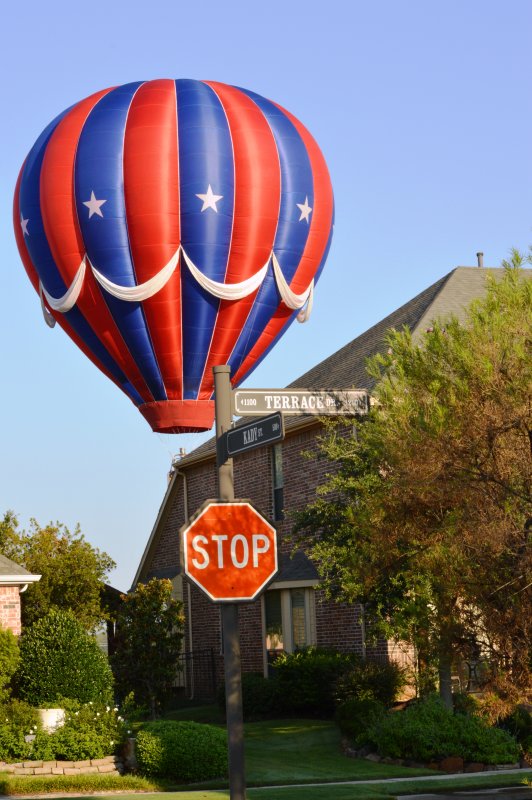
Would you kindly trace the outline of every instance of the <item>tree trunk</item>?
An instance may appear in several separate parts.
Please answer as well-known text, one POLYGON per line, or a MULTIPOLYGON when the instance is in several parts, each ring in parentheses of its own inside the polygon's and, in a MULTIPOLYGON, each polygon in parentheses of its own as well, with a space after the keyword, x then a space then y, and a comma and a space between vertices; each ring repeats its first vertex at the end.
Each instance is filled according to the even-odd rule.
POLYGON ((440 650, 438 667, 439 679, 439 694, 447 709, 453 709, 452 690, 452 652, 450 648, 440 650))

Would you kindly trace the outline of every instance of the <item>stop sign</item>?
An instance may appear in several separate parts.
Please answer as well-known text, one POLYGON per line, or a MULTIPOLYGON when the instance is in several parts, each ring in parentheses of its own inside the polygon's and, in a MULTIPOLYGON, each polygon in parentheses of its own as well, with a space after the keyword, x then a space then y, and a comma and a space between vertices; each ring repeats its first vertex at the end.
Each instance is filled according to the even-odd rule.
POLYGON ((224 602, 252 601, 278 572, 276 529, 247 501, 237 500, 230 502, 208 501, 202 506, 193 520, 181 530, 184 573, 199 586, 213 601, 224 602))

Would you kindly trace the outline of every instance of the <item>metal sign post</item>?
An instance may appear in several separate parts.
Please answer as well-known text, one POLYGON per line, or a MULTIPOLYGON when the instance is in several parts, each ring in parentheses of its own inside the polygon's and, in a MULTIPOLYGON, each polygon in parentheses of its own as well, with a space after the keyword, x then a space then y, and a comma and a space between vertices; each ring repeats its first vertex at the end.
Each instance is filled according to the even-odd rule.
MULTIPOLYGON (((238 606, 234 603, 227 603, 221 607, 224 643, 224 658, 229 761, 229 776, 230 800, 245 800, 246 795, 245 782, 241 665, 238 623, 238 606)), ((215 366, 213 370, 214 374, 216 434, 217 440, 232 427, 232 395, 229 366, 215 366)), ((219 488, 219 499, 223 501, 234 501, 233 463, 231 458, 218 468, 219 488)))

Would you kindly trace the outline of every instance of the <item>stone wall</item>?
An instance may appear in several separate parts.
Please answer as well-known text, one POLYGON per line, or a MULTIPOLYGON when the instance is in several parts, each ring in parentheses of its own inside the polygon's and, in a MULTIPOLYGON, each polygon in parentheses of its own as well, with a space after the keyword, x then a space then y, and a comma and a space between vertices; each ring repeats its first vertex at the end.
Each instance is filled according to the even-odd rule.
POLYGON ((123 765, 121 760, 114 756, 110 756, 100 759, 77 761, 26 761, 9 764, 0 761, 0 771, 6 772, 16 776, 63 775, 100 774, 117 775, 123 773, 123 765))

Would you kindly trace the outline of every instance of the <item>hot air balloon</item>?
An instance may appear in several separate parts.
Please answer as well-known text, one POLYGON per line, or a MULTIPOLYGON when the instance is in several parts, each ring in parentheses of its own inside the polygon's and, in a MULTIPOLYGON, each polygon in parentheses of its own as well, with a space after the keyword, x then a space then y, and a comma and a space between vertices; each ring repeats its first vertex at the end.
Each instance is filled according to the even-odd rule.
POLYGON ((235 387, 257 366, 294 318, 304 322, 311 310, 314 287, 326 259, 333 228, 333 194, 325 161, 313 138, 295 117, 273 102, 247 90, 211 81, 163 79, 131 83, 97 92, 58 115, 39 136, 21 169, 14 197, 14 225, 20 254, 31 282, 39 294, 45 319, 51 327, 57 322, 92 361, 131 399, 155 431, 171 433, 211 429, 214 417, 212 366, 228 364, 235 387))

